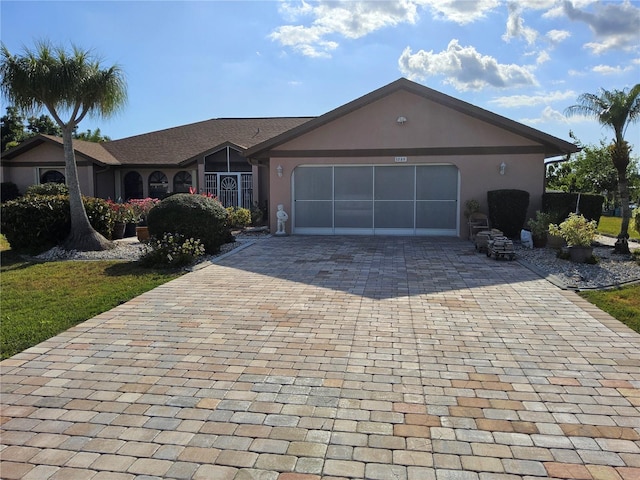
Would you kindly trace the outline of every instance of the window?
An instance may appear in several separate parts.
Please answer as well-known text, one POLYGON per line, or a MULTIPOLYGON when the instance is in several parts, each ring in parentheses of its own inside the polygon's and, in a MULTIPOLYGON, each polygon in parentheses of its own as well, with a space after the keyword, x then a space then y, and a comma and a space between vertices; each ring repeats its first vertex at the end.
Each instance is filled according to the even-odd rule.
POLYGON ((133 199, 139 199, 143 198, 143 183, 141 175, 137 171, 132 171, 127 173, 124 177, 124 197, 126 200, 133 199))
POLYGON ((65 184, 65 176, 60 172, 56 170, 49 170, 41 175, 40 182, 41 184, 48 183, 54 183, 65 184))
POLYGON ((230 147, 226 147, 205 157, 205 172, 251 172, 252 170, 251 166, 238 150, 230 147))
POLYGON ((160 171, 154 171, 149 177, 149 197, 154 198, 162 199, 167 195, 168 191, 168 180, 166 175, 160 171))
POLYGON ((173 191, 177 193, 189 193, 190 189, 192 186, 192 177, 190 173, 186 171, 181 171, 176 173, 173 179, 173 191))

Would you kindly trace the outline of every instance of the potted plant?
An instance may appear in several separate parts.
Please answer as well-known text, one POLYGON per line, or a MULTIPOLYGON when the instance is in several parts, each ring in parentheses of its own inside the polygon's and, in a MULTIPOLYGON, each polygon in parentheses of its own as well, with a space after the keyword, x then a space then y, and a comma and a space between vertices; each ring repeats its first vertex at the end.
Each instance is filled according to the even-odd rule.
POLYGON ((533 244, 535 248, 544 248, 547 243, 547 236, 551 222, 551 214, 544 212, 536 211, 536 217, 528 220, 527 225, 532 233, 533 244))
POLYGON ((549 224, 549 233, 560 236, 567 242, 569 253, 572 261, 580 263, 586 262, 592 255, 593 251, 592 244, 597 232, 597 222, 593 221, 589 221, 582 215, 570 213, 568 218, 558 225, 554 224, 549 224))
POLYGON ((123 239, 125 232, 126 224, 133 219, 133 210, 130 205, 126 204, 109 201, 109 206, 111 210, 113 221, 114 222, 111 237, 113 239, 123 239))
POLYGON ((139 241, 143 242, 149 239, 148 227, 146 222, 149 211, 161 201, 159 199, 149 198, 143 199, 131 199, 130 201, 134 214, 134 218, 137 223, 136 232, 139 241))

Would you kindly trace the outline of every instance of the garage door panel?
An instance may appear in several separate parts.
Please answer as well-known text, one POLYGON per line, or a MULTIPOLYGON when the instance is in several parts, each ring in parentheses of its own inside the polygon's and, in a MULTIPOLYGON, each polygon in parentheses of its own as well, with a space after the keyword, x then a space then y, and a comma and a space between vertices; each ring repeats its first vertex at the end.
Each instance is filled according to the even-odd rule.
POLYGON ((335 191, 335 200, 371 200, 373 196, 373 167, 335 167, 334 173, 335 191))
POLYGON ((373 228, 373 201, 340 201, 336 200, 335 205, 335 228, 373 228))
POLYGON ((381 229, 390 228, 394 229, 401 228, 414 228, 414 201, 376 201, 375 206, 374 225, 376 229, 381 229))
POLYGON ((300 166, 295 169, 293 179, 294 205, 293 232, 305 234, 378 234, 418 235, 458 235, 458 169, 452 165, 400 165, 388 166, 366 165, 336 166, 300 166))
POLYGON ((306 228, 333 228, 333 203, 330 201, 297 201, 295 204, 295 223, 297 227, 306 228))
POLYGON ((418 201, 416 207, 416 228, 423 229, 429 228, 433 229, 456 230, 457 202, 449 201, 418 201))
POLYGON ((409 200, 413 201, 414 197, 415 173, 413 167, 375 167, 375 200, 409 200))
POLYGON ((458 172, 456 167, 451 165, 440 165, 436 166, 420 166, 416 167, 416 196, 417 200, 456 200, 457 195, 458 172))
POLYGON ((333 171, 332 167, 315 167, 311 168, 300 168, 296 170, 295 180, 296 186, 295 192, 296 200, 327 200, 331 201, 333 198, 333 171))

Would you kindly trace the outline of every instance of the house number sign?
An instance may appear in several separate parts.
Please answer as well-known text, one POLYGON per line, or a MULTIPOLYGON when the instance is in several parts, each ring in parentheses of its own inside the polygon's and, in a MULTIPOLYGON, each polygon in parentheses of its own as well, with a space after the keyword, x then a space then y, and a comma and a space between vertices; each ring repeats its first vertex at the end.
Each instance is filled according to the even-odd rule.
POLYGON ((394 162, 397 163, 406 163, 408 159, 406 156, 397 156, 394 158, 394 162))

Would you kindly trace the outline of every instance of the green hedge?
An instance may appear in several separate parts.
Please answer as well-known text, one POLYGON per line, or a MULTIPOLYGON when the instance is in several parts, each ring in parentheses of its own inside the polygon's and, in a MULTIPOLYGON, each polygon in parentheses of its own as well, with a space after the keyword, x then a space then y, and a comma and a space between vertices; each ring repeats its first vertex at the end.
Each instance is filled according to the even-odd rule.
POLYGON ((152 237, 160 239, 167 233, 180 235, 187 239, 191 238, 200 240, 203 244, 207 253, 217 253, 222 245, 232 239, 227 221, 228 213, 219 201, 213 198, 202 195, 181 193, 167 197, 149 211, 147 221, 149 232, 152 237))
POLYGON ((525 224, 529 202, 529 192, 521 190, 511 189, 505 189, 501 190, 487 191, 487 197, 489 209, 489 218, 491 227, 499 229, 509 238, 519 238, 521 231, 525 224))
POLYGON ((555 192, 543 194, 542 201, 542 205, 543 211, 552 215, 552 223, 558 224, 568 217, 570 212, 576 213, 576 204, 578 207, 578 213, 582 215, 589 220, 594 220, 598 222, 602 214, 602 207, 604 200, 604 196, 595 194, 555 192), (580 196, 578 205, 578 196, 580 196))
MULTIPOLYGON (((69 200, 67 195, 29 195, 4 203, 1 207, 0 233, 4 234, 13 250, 35 254, 43 252, 61 243, 68 235, 71 228, 69 200)), ((83 197, 83 202, 92 227, 109 239, 113 225, 113 218, 108 204, 105 200, 89 197, 83 197)))

